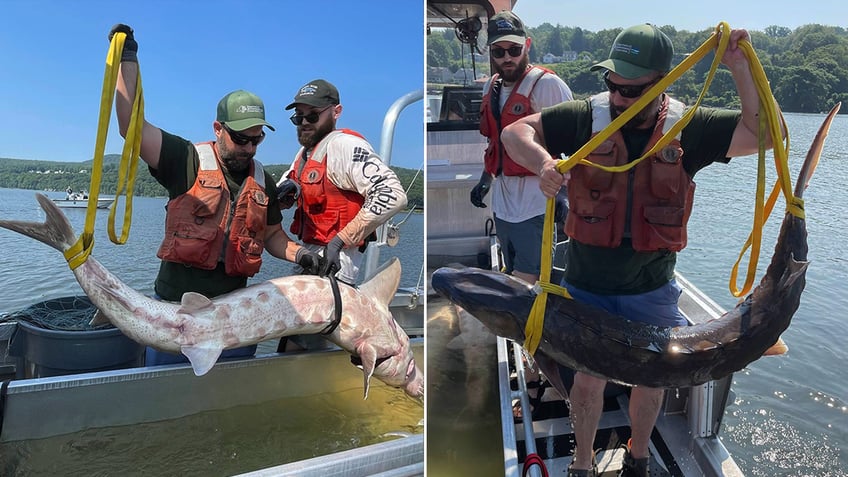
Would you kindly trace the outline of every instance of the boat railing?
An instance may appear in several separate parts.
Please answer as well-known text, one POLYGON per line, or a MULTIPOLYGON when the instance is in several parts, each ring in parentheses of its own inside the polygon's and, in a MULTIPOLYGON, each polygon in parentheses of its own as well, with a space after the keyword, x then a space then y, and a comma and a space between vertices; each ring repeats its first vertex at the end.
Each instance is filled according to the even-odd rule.
MULTIPOLYGON (((395 128, 401 112, 408 106, 422 100, 424 96, 423 88, 406 94, 395 101, 388 110, 384 118, 381 134, 379 154, 382 160, 387 166, 391 166, 391 160, 395 128)), ((385 223, 378 227, 377 232, 377 240, 370 243, 366 250, 364 261, 362 276, 366 278, 371 277, 375 272, 379 264, 380 249, 386 245, 386 236, 387 224, 385 223)))

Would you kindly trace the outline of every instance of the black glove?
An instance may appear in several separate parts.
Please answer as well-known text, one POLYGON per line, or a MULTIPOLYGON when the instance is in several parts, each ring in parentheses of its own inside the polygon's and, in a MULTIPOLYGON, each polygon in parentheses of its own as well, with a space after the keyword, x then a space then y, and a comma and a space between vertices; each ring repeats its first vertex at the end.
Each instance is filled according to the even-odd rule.
POLYGON ((323 257, 326 261, 322 267, 319 275, 323 277, 324 276, 332 275, 339 271, 341 267, 340 260, 340 253, 345 244, 341 238, 336 235, 325 247, 323 257))
POLYGON ((292 207, 296 202, 299 196, 300 190, 300 186, 292 180, 286 179, 278 185, 276 189, 279 202, 282 209, 287 209, 292 207))
POLYGON ((325 264, 325 260, 318 253, 311 251, 305 247, 301 247, 296 254, 295 261, 303 270, 303 274, 314 275, 318 275, 325 264))
POLYGON ((136 40, 135 42, 132 28, 124 24, 115 24, 109 32, 108 40, 111 42, 115 33, 125 33, 126 37, 124 43, 121 60, 123 62, 138 62, 137 56, 138 46, 136 40))
POLYGON ((473 205, 480 208, 486 208, 487 206, 483 201, 484 197, 486 196, 490 189, 491 180, 491 176, 481 177, 481 178, 477 185, 476 184, 470 193, 470 200, 473 205))
POLYGON ((554 199, 555 201, 555 223, 563 223, 565 220, 569 211, 567 193, 563 187, 557 194, 554 199))

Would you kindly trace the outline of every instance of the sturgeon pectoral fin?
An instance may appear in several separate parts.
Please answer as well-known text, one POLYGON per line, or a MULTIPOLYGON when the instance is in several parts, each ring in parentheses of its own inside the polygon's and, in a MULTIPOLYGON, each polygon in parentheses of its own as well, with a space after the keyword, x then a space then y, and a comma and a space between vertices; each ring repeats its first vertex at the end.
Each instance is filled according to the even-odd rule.
POLYGON ((764 352, 762 356, 773 356, 782 355, 788 352, 788 347, 782 339, 783 338, 778 338, 778 341, 764 352))
POLYGON ((93 317, 89 323, 90 326, 94 326, 104 324, 111 323, 107 316, 98 309, 93 317))
POLYGON ((214 365, 221 354, 222 350, 221 348, 207 348, 191 346, 183 346, 181 349, 182 354, 188 358, 197 377, 207 373, 214 365))
POLYGON ((365 345, 357 348, 357 352, 360 358, 364 377, 364 399, 367 399, 370 383, 370 379, 373 374, 376 365, 377 355, 377 351, 373 346, 365 345))

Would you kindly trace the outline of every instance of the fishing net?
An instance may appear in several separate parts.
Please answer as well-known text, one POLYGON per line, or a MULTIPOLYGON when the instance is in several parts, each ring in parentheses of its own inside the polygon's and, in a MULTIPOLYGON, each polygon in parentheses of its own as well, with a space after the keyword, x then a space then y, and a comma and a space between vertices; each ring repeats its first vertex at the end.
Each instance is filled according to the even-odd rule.
POLYGON ((46 329, 64 331, 87 331, 114 328, 109 322, 92 326, 88 324, 98 310, 85 295, 57 298, 37 303, 26 308, 3 317, 3 321, 24 321, 34 326, 46 329))

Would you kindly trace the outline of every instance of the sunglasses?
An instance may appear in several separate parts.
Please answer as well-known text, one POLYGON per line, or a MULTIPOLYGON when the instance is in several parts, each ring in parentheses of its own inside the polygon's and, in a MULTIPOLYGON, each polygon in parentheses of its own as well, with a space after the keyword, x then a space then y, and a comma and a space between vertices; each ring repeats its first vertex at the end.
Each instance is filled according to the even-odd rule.
POLYGON ((233 130, 228 126, 224 123, 221 123, 223 127, 228 133, 231 139, 236 145, 243 146, 251 143, 255 146, 257 146, 264 140, 265 134, 263 130, 260 135, 256 136, 249 136, 233 130))
POLYGON ((328 109, 334 105, 330 105, 318 111, 313 111, 307 114, 302 114, 296 113, 291 116, 290 119, 293 124, 297 126, 301 125, 305 121, 311 124, 315 123, 319 120, 320 114, 328 109))
POLYGON ((635 85, 620 85, 613 82, 608 78, 609 72, 605 73, 603 78, 606 86, 611 94, 617 91, 622 97, 631 99, 640 97, 645 90, 660 80, 662 77, 658 77, 647 83, 635 85))
POLYGON ((490 48, 490 52, 491 56, 497 59, 503 58, 508 52, 510 57, 519 57, 523 50, 523 46, 516 45, 506 49, 500 47, 494 46, 490 48))

